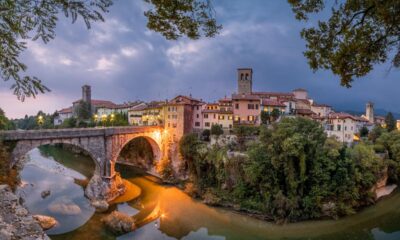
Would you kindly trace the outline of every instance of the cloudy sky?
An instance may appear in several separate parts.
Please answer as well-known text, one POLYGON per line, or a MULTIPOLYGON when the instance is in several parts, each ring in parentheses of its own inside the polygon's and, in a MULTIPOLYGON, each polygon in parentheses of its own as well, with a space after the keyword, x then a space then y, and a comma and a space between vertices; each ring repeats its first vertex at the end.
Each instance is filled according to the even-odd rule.
POLYGON ((376 66, 374 71, 365 78, 357 80, 352 88, 348 89, 340 86, 338 77, 326 72, 312 73, 302 53, 305 49, 305 42, 300 37, 299 32, 307 23, 295 21, 288 2, 281 0, 265 1, 215 0, 214 5, 219 23, 223 24, 223 29, 217 37, 211 39, 167 41, 159 34, 146 30, 146 19, 142 13, 148 6, 140 0, 115 1, 106 17, 106 22, 94 24, 88 31, 82 21, 72 24, 70 19, 60 18, 57 28, 56 39, 47 44, 37 41, 28 43, 28 48, 21 58, 29 66, 28 73, 39 77, 52 91, 35 99, 28 99, 23 103, 19 102, 9 89, 11 83, 2 82, 0 86, 0 106, 10 118, 22 117, 26 114, 36 114, 39 109, 51 113, 58 109, 70 106, 71 102, 81 97, 81 85, 88 84, 92 86, 92 98, 110 100, 117 103, 136 100, 162 100, 180 94, 189 94, 208 101, 212 101, 236 91, 236 69, 240 67, 252 67, 254 72, 253 79, 254 89, 258 91, 288 91, 300 87, 308 89, 312 98, 321 103, 327 103, 341 109, 363 109, 367 101, 374 101, 377 108, 400 112, 399 100, 400 70, 391 69, 389 64, 376 66))

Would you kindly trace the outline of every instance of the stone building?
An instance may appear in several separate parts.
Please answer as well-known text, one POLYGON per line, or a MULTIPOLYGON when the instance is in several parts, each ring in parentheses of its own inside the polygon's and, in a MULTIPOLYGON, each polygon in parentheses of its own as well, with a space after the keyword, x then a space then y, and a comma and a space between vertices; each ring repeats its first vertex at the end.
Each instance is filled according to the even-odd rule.
POLYGON ((252 68, 240 68, 237 70, 238 94, 251 94, 252 92, 252 76, 253 72, 252 68))

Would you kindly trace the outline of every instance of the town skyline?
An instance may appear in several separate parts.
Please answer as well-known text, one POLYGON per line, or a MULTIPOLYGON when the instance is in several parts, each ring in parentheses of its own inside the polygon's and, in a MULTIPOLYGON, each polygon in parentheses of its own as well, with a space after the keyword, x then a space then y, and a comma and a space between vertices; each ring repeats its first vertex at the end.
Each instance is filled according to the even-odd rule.
POLYGON ((252 67, 254 71, 254 88, 263 91, 287 92, 297 88, 306 88, 317 101, 327 103, 341 110, 363 110, 367 101, 374 101, 376 108, 396 112, 400 112, 396 103, 400 98, 397 94, 400 72, 395 69, 390 70, 390 64, 375 66, 375 70, 365 78, 355 82, 351 89, 340 87, 338 77, 328 72, 318 72, 314 74, 309 68, 302 53, 305 49, 305 42, 300 37, 301 23, 296 21, 287 2, 259 2, 253 5, 239 2, 230 5, 225 1, 214 2, 218 19, 224 27, 219 36, 211 39, 167 41, 159 34, 146 30, 145 19, 142 13, 146 6, 143 2, 132 2, 126 5, 116 2, 107 15, 105 23, 96 23, 88 32, 82 24, 72 24, 62 17, 56 30, 57 36, 53 41, 46 45, 39 41, 29 42, 27 51, 23 54, 22 59, 28 66, 28 73, 40 77, 52 91, 33 99, 26 99, 24 103, 19 102, 9 89, 11 83, 5 83, 0 88, 1 107, 10 118, 20 118, 26 114, 33 115, 39 110, 52 113, 80 97, 79 87, 86 84, 93 85, 93 94, 99 99, 109 100, 120 103, 137 100, 145 101, 170 99, 179 94, 190 95, 208 102, 212 102, 225 95, 229 95, 235 91, 236 83, 236 67, 252 67))

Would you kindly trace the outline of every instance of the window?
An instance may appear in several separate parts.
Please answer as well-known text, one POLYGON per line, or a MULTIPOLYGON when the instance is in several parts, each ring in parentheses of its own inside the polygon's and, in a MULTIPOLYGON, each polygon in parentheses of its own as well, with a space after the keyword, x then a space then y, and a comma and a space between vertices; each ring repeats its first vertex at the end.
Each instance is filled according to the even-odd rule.
POLYGON ((242 72, 241 75, 240 79, 243 80, 244 78, 244 74, 242 72))
POLYGON ((245 75, 245 80, 248 80, 249 78, 249 74, 247 72, 245 75))
POLYGON ((229 124, 229 129, 231 129, 232 128, 232 124, 229 124))
POLYGON ((337 131, 341 131, 341 125, 337 125, 337 131))
POLYGON ((235 105, 235 109, 239 109, 239 104, 237 102, 235 105))
POLYGON ((219 115, 219 120, 224 120, 225 116, 223 115, 219 115))
POLYGON ((250 116, 252 115, 248 116, 248 121, 254 121, 254 116, 250 116))
POLYGON ((208 114, 204 114, 204 118, 207 119, 208 119, 208 114))
POLYGON ((205 122, 205 127, 210 127, 210 123, 209 122, 205 122))
POLYGON ((248 109, 254 109, 254 104, 248 104, 248 109))
POLYGON ((199 106, 196 106, 196 109, 199 110, 199 106))
POLYGON ((196 117, 199 118, 199 114, 196 114, 196 117))
POLYGON ((213 118, 216 119, 216 114, 213 114, 213 118))
POLYGON ((347 126, 346 127, 345 125, 344 130, 347 131, 347 126))
POLYGON ((195 126, 198 127, 200 126, 200 122, 195 122, 195 126))
POLYGON ((256 107, 254 108, 258 110, 259 109, 259 105, 257 103, 255 106, 256 107))
POLYGON ((228 120, 233 120, 233 116, 229 115, 231 116, 228 116, 228 120))
POLYGON ((177 124, 175 123, 173 123, 173 128, 176 128, 177 126, 177 124))
POLYGON ((239 116, 235 116, 235 121, 240 121, 240 117, 239 116))

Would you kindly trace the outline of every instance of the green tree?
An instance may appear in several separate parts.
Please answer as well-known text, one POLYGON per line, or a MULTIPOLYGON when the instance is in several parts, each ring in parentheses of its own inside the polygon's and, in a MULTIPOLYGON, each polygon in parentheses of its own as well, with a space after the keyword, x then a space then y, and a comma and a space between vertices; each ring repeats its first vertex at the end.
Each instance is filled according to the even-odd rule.
POLYGON ((273 109, 271 113, 272 120, 275 121, 278 119, 281 113, 280 113, 279 109, 273 109))
POLYGON ((88 103, 82 100, 77 104, 76 111, 76 113, 78 120, 87 120, 91 119, 92 115, 91 110, 91 105, 88 103))
POLYGON ((15 129, 15 126, 13 122, 8 119, 5 115, 5 113, 0 107, 0 130, 11 130, 15 129))
POLYGON ((371 141, 375 143, 375 142, 386 130, 381 127, 380 125, 376 125, 370 132, 368 136, 368 137, 371 141))
MULTIPOLYGON (((26 65, 20 61, 19 56, 26 49, 28 40, 35 40, 40 39, 46 44, 55 37, 55 29, 59 18, 62 14, 67 18, 71 18, 73 24, 78 18, 82 18, 89 30, 93 22, 104 21, 102 14, 107 13, 113 2, 112 0, 90 0, 86 1, 50 0, 38 0, 34 1, 20 0, 5 0, 0 2, 0 33, 2 41, 0 48, 0 77, 6 81, 13 80, 12 88, 16 96, 22 101, 27 97, 34 97, 38 94, 48 92, 49 90, 38 77, 32 76, 24 75, 27 69, 26 65)), ((187 36, 192 39, 196 39, 203 35, 209 37, 213 37, 222 27, 216 24, 215 13, 209 0, 179 0, 173 1, 143 0, 150 5, 150 9, 144 13, 148 20, 147 28, 160 33, 168 39, 176 39, 182 36, 187 36)))
POLYGON ((262 124, 266 124, 265 125, 270 123, 270 116, 269 112, 265 111, 262 111, 261 114, 261 118, 260 116, 262 124))
POLYGON ((217 124, 213 124, 215 125, 212 125, 211 129, 210 133, 211 131, 211 135, 214 135, 219 136, 223 134, 224 132, 221 126, 222 125, 217 124))
POLYGON ((300 35, 307 41, 306 45, 307 49, 304 53, 311 68, 315 71, 319 69, 323 70, 328 69, 334 74, 340 76, 342 86, 351 87, 352 80, 366 75, 373 69, 373 65, 386 62, 392 56, 391 60, 394 67, 400 67, 400 49, 399 45, 400 41, 400 29, 396 26, 400 25, 400 2, 397 0, 368 0, 362 1, 354 0, 338 1, 316 0, 287 0, 291 5, 297 19, 307 21, 310 14, 322 12, 325 7, 329 7, 331 12, 328 20, 320 20, 317 26, 303 29, 300 35))
POLYGON ((396 129, 396 123, 397 123, 392 113, 390 112, 386 115, 385 119, 386 129, 390 132, 396 129))
POLYGON ((211 131, 208 129, 206 129, 202 131, 201 137, 203 141, 208 141, 206 142, 210 141, 210 139, 211 131))
POLYGON ((369 131, 367 127, 363 126, 360 130, 359 135, 360 133, 360 137, 365 138, 363 137, 368 137, 369 131))

